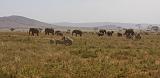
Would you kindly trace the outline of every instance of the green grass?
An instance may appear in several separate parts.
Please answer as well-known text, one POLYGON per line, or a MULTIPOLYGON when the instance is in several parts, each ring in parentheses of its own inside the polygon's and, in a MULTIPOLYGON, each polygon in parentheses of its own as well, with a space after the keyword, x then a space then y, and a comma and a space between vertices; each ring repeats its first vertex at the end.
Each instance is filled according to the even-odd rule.
POLYGON ((160 76, 160 35, 143 35, 142 39, 138 41, 128 40, 123 37, 122 38, 116 37, 116 33, 113 37, 99 37, 96 35, 86 34, 81 37, 72 37, 71 35, 67 35, 74 39, 73 45, 70 46, 50 44, 49 41, 51 39, 58 39, 61 37, 53 36, 46 36, 43 34, 34 37, 30 36, 26 33, 20 32, 0 32, 0 78, 57 78, 159 78, 160 76))

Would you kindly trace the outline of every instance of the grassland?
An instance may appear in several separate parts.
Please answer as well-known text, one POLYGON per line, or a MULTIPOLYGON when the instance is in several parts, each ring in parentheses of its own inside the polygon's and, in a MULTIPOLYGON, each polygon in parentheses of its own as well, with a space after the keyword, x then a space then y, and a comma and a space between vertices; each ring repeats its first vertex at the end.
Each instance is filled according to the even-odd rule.
POLYGON ((0 32, 0 78, 57 78, 160 78, 160 35, 143 35, 141 40, 137 41, 124 39, 124 37, 120 38, 115 35, 112 37, 99 37, 94 34, 86 34, 81 37, 73 37, 70 35, 67 35, 74 39, 73 45, 69 46, 50 44, 49 41, 51 39, 57 39, 61 37, 55 36, 46 36, 43 34, 37 37, 30 36, 26 33, 22 32, 0 32))

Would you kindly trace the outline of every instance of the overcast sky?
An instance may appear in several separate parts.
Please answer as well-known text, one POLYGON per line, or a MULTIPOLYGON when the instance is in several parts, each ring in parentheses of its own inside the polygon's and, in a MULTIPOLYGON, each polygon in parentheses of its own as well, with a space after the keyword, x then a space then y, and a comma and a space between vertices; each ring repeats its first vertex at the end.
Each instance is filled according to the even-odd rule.
POLYGON ((0 0, 0 17, 14 15, 18 15, 27 17, 31 18, 45 22, 53 23, 56 22, 117 22, 136 23, 155 23, 160 24, 160 0, 0 0))

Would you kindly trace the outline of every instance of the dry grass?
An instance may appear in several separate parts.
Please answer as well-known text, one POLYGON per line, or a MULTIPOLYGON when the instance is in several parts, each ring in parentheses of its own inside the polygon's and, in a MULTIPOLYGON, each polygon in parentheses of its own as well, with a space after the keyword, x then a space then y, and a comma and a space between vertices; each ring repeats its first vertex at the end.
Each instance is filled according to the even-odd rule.
POLYGON ((33 37, 29 36, 25 33, 19 32, 1 32, 0 35, 0 78, 37 78, 159 78, 160 76, 160 35, 149 35, 143 36, 142 40, 138 41, 128 40, 124 38, 120 38, 115 36, 111 37, 99 37, 95 35, 86 34, 82 37, 72 37, 71 35, 67 35, 73 38, 74 42, 72 46, 68 46, 51 44, 49 43, 49 39, 60 38, 56 36, 46 36, 42 34, 38 37, 33 37))

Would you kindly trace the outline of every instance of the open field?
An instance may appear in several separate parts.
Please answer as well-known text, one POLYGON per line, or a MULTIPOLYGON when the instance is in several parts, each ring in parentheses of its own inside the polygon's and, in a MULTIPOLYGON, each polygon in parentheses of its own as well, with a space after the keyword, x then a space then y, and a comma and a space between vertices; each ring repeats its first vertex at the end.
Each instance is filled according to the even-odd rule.
POLYGON ((45 36, 44 34, 40 34, 40 36, 30 36, 26 33, 20 32, 0 32, 0 78, 160 78, 160 35, 142 35, 142 39, 138 41, 132 40, 128 40, 123 37, 117 37, 115 33, 113 37, 103 36, 105 37, 99 37, 96 35, 86 34, 81 37, 72 37, 71 35, 67 35, 74 39, 73 45, 69 46, 61 45, 50 44, 49 41, 51 39, 57 39, 61 37, 55 36, 45 36))

